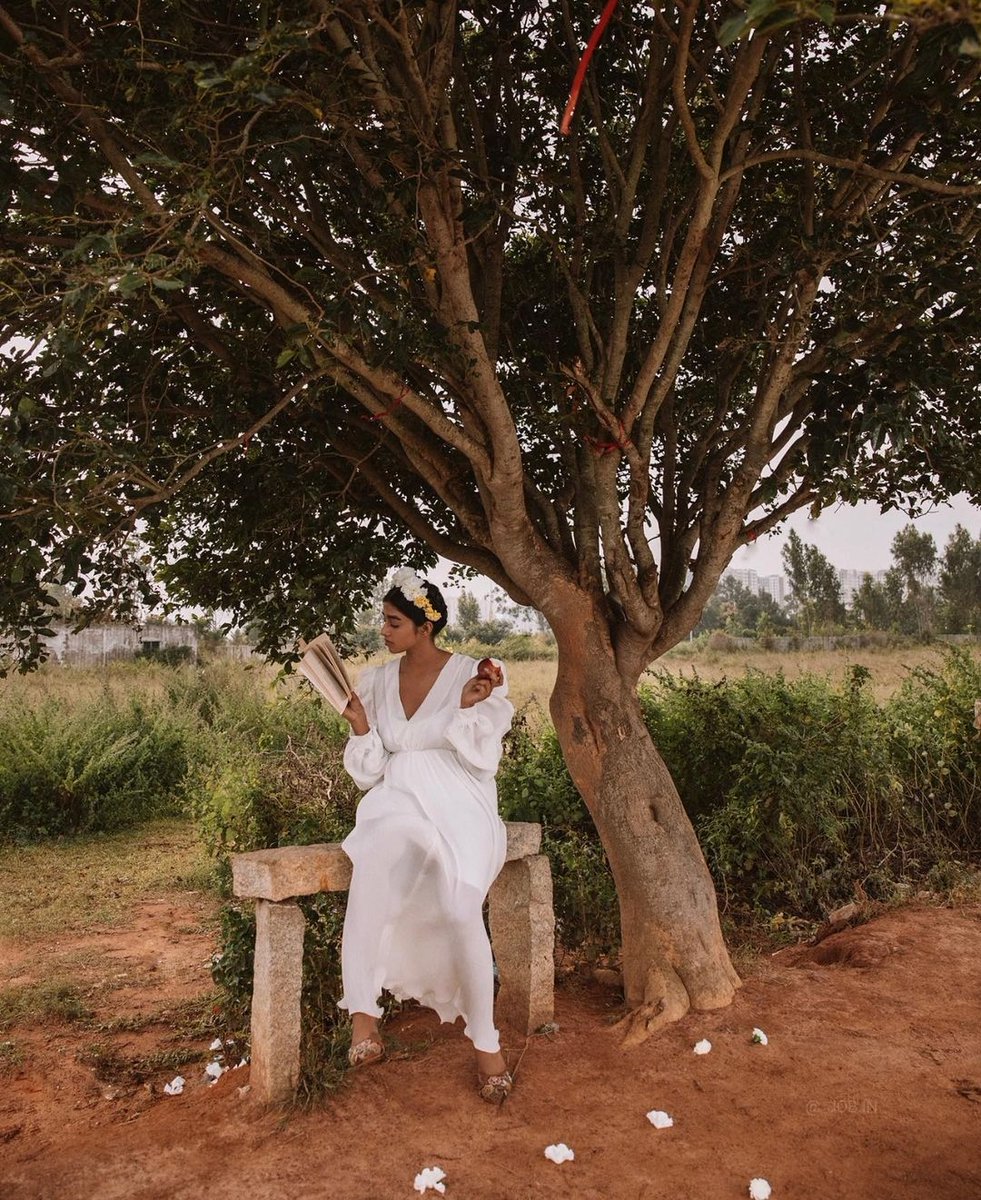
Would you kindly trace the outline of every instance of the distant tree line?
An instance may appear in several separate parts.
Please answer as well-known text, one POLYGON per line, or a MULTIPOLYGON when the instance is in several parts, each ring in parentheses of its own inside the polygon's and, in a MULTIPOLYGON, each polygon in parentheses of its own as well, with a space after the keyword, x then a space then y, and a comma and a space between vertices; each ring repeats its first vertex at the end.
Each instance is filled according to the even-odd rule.
POLYGON ((782 552, 790 593, 783 606, 767 594, 757 594, 734 577, 726 576, 705 610, 696 632, 722 630, 735 636, 764 636, 792 631, 807 636, 861 630, 885 631, 925 639, 938 634, 981 634, 981 541, 957 524, 941 555, 932 534, 919 532, 912 523, 895 535, 891 545, 892 564, 880 580, 868 573, 846 606, 837 569, 817 547, 806 543, 792 530, 782 552))

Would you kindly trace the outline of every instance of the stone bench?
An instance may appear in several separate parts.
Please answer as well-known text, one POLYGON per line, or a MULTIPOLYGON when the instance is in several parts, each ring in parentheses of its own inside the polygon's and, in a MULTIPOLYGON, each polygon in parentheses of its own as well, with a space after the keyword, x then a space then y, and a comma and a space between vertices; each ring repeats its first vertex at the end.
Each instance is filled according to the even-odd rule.
MULTIPOLYGON (((256 900, 256 938, 251 1023, 251 1089, 260 1102, 280 1102, 292 1098, 299 1080, 300 1060, 302 966, 305 919, 295 898, 323 892, 348 890, 353 867, 338 843, 270 849, 231 855, 234 895, 256 900)), ((532 823, 507 823, 507 859, 489 894, 489 914, 492 942, 500 983, 496 1004, 496 1021, 528 1034, 553 1020, 554 922, 551 873, 547 857, 540 853, 541 827, 532 823)))

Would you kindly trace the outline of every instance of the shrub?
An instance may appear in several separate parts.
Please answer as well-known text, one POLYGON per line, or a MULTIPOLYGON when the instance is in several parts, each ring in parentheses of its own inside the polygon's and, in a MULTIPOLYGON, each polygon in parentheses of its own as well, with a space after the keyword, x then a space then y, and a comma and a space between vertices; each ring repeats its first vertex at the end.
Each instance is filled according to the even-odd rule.
POLYGON ((585 805, 568 774, 556 734, 531 707, 527 706, 519 712, 505 741, 505 751, 498 777, 499 806, 503 820, 540 822, 543 827, 542 851, 549 856, 553 879, 553 893, 558 939, 566 948, 581 950, 589 957, 614 951, 619 941, 618 908, 612 875, 585 805))
POLYGON ((179 809, 188 762, 188 727, 182 716, 134 699, 120 704, 107 695, 94 704, 74 710, 60 700, 50 700, 35 709, 11 708, 0 711, 0 741, 6 748, 0 763, 0 836, 22 840, 86 832, 111 831, 179 809))
POLYGON ((981 697, 981 664, 963 649, 947 648, 941 670, 914 669, 885 709, 891 757, 897 777, 903 780, 909 822, 917 831, 919 837, 945 845, 952 855, 981 853, 981 734, 975 726, 974 705, 981 697))

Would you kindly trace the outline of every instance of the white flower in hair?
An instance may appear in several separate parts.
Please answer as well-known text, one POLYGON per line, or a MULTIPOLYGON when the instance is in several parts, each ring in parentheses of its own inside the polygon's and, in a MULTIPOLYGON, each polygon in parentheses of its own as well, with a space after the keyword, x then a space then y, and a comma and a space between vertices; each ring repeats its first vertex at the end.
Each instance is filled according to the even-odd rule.
POLYGON ((440 620, 441 615, 431 602, 426 591, 425 581, 411 568, 405 567, 396 571, 392 578, 392 587, 400 591, 405 598, 424 613, 427 619, 435 624, 440 620))

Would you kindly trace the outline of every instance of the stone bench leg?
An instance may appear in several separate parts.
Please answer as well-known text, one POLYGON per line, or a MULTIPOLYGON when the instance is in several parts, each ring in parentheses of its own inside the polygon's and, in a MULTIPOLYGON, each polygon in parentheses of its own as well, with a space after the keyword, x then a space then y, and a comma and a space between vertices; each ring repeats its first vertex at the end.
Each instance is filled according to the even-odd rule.
POLYGON ((535 855, 506 863, 489 892, 489 914, 492 944, 501 980, 496 1004, 498 1021, 528 1035, 554 1019, 554 942, 555 928, 550 865, 546 855, 535 855))
POLYGON ((251 1058, 250 1085, 253 1095, 262 1103, 277 1103, 291 1100, 299 1081, 300 1067, 302 969, 305 919, 300 907, 293 901, 275 902, 259 899, 256 904, 256 938, 251 1016, 251 1058))

